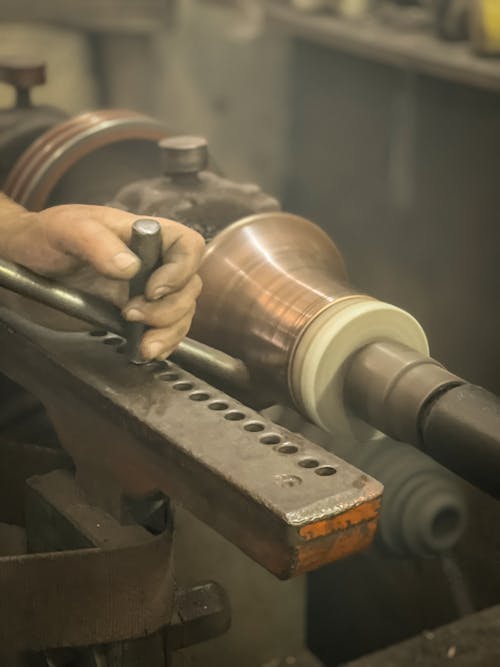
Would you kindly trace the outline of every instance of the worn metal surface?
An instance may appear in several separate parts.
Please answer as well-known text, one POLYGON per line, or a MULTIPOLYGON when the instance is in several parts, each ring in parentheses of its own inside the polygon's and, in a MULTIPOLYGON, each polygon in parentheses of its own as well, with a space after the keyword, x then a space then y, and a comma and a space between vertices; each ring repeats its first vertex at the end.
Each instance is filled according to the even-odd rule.
POLYGON ((42 399, 65 446, 70 451, 90 499, 103 489, 103 480, 107 480, 106 490, 116 484, 129 494, 139 496, 158 489, 178 501, 277 576, 287 578, 362 549, 371 542, 375 530, 382 486, 347 463, 305 440, 271 424, 251 410, 173 365, 163 368, 130 366, 124 356, 113 351, 113 344, 120 338, 99 338, 84 334, 60 334, 44 330, 4 310, 0 338, 6 352, 1 361, 2 370, 42 399), (304 467, 304 459, 317 461, 314 468, 304 467))

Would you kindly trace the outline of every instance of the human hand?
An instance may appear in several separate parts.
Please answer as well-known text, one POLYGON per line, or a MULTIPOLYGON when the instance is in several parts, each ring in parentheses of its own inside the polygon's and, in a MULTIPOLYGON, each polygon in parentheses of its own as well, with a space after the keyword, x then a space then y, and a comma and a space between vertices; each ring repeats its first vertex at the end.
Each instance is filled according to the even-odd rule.
POLYGON ((5 258, 23 265, 41 275, 58 279, 65 284, 106 298, 122 309, 123 316, 130 321, 141 322, 150 327, 143 337, 140 350, 145 360, 158 359, 168 356, 188 332, 194 313, 196 300, 201 290, 201 280, 196 273, 204 251, 204 240, 199 234, 177 222, 161 218, 154 218, 161 224, 163 240, 163 264, 150 276, 144 295, 128 300, 128 282, 138 270, 140 262, 127 246, 130 239, 132 225, 140 216, 109 207, 71 204, 53 207, 39 212, 24 212, 17 216, 14 224, 9 225, 0 244, 0 251, 5 258))

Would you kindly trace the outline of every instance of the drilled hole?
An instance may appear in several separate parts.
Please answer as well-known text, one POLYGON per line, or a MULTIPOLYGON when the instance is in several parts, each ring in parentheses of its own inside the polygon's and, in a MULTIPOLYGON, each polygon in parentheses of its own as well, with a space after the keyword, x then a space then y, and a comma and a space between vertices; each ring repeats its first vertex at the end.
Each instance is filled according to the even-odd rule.
POLYGON ((95 330, 90 332, 89 331, 89 335, 93 337, 103 337, 107 335, 108 333, 107 331, 103 330, 95 330))
POLYGON ((317 475, 322 476, 330 476, 335 474, 336 473, 336 469, 330 466, 323 466, 318 468, 314 471, 317 475))
POLYGON ((181 377, 179 374, 174 372, 166 372, 158 375, 158 378, 163 381, 169 381, 169 382, 177 380, 181 377))
POLYGON ((165 372, 169 367, 169 363, 164 360, 158 360, 156 359, 149 362, 149 367, 151 367, 156 373, 165 372))
POLYGON ((249 422, 244 425, 244 429, 247 431, 254 432, 259 432, 264 430, 266 426, 262 423, 258 422, 249 422))
POLYGON ((275 434, 266 434, 259 439, 262 444, 271 445, 279 444, 281 440, 280 436, 279 436, 275 434))
POLYGON ((199 391, 193 393, 189 395, 189 398, 193 401, 197 401, 199 402, 208 400, 210 397, 209 393, 199 391))
POLYGON ((224 417, 226 420, 235 421, 239 421, 244 419, 245 417, 244 413, 237 411, 232 411, 227 413, 224 417))
POLYGON ((228 404, 222 401, 214 401, 208 405, 209 409, 217 411, 220 411, 228 409, 228 404))
POLYGON ((289 443, 285 443, 277 448, 277 451, 282 454, 294 454, 298 452, 298 447, 295 445, 289 443))
POLYGON ((315 459, 309 458, 305 459, 303 459, 298 462, 301 467, 306 468, 315 468, 319 466, 319 462, 315 459))
POLYGON ((191 390, 195 387, 194 386, 191 382, 181 381, 183 382, 178 382, 173 385, 173 389, 180 391, 186 391, 191 390))
POLYGON ((110 337, 103 340, 104 344, 112 346, 117 346, 123 344, 123 339, 119 337, 110 337))

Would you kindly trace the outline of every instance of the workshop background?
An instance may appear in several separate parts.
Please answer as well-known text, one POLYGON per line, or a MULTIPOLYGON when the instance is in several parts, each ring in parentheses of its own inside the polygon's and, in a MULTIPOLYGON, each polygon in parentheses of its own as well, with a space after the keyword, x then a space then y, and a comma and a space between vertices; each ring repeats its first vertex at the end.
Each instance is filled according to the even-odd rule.
MULTIPOLYGON (((500 39, 498 9, 491 9, 493 26, 487 23, 486 0, 421 2, 380 0, 173 0, 77 2, 0 0, 0 59, 17 55, 47 62, 48 83, 34 90, 33 99, 75 113, 91 108, 120 107, 143 111, 162 120, 173 132, 207 136, 212 159, 232 180, 254 182, 282 202, 284 210, 306 216, 326 229, 341 249, 354 285, 413 313, 427 331, 433 355, 459 375, 500 394, 500 39)), ((248 658, 258 641, 291 642, 288 617, 295 614, 294 601, 307 590, 307 607, 292 634, 307 637, 306 644, 325 665, 338 665, 419 635, 422 665, 446 664, 426 653, 438 627, 500 603, 499 503, 463 482, 470 503, 468 532, 453 552, 434 558, 398 558, 373 549, 310 574, 307 582, 278 583, 266 574, 265 584, 281 602, 282 618, 269 619, 257 594, 252 601, 252 580, 240 580, 237 565, 226 576, 246 591, 245 604, 255 604, 252 625, 235 629, 232 641, 248 658)), ((487 620, 477 628, 477 655, 461 663, 452 635, 441 640, 440 656, 461 665, 498 665, 480 657, 487 620)), ((248 559, 214 535, 214 553, 230 554, 239 562, 248 559)), ((13 92, 5 85, 0 91, 0 106, 11 104, 13 92)), ((196 564, 184 560, 179 566, 181 575, 195 575, 196 564)), ((355 664, 374 665, 411 664, 385 658, 355 664)), ((228 648, 227 664, 248 664, 236 660, 228 648)), ((201 644, 193 653, 203 656, 207 648, 201 644)), ((498 628, 499 611, 491 626, 498 628)))

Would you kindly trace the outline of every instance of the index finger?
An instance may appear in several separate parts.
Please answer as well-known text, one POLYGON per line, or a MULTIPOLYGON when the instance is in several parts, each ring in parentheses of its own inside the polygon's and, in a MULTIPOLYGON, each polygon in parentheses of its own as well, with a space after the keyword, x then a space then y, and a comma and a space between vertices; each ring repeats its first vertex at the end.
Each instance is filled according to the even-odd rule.
POLYGON ((157 216, 139 215, 108 207, 93 207, 97 218, 118 235, 120 239, 126 243, 130 242, 133 221, 143 218, 149 218, 160 223, 162 232, 163 258, 163 265, 153 273, 148 282, 145 296, 149 299, 156 299, 182 288, 197 271, 204 253, 205 243, 202 236, 188 227, 178 222, 157 216))
POLYGON ((145 295, 147 299, 157 299, 169 293, 176 292, 184 286, 198 270, 204 253, 205 245, 203 237, 193 230, 179 223, 156 218, 162 226, 163 246, 163 265, 153 273, 147 284, 145 295))

